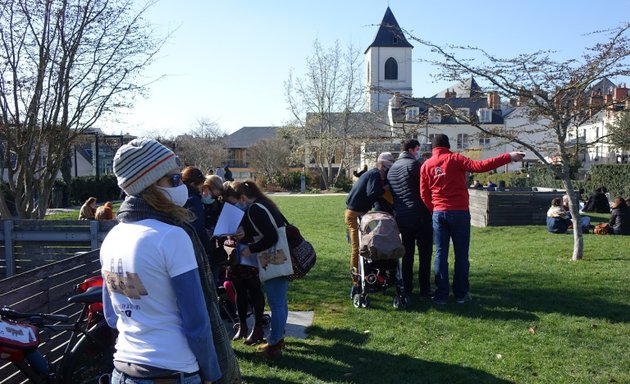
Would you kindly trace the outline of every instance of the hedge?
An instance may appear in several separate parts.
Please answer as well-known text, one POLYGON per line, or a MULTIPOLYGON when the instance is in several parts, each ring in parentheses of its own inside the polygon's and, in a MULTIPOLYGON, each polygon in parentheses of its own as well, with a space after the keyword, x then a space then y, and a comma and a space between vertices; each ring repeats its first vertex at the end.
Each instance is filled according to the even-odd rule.
MULTIPOLYGON (((585 192, 583 198, 585 198, 594 193, 596 189, 605 186, 613 198, 619 196, 626 198, 630 197, 630 164, 602 164, 593 166, 583 179, 579 180, 572 180, 572 184, 575 189, 583 188, 585 192)), ((542 187, 564 189, 562 182, 548 166, 538 165, 534 165, 529 168, 526 173, 522 172, 510 173, 492 173, 476 174, 472 177, 479 180, 485 185, 489 179, 497 184, 501 180, 505 181, 507 186, 512 188, 525 187, 542 187)))
POLYGON ((70 199, 72 204, 82 204, 91 196, 96 197, 99 202, 111 201, 120 199, 120 188, 118 187, 116 177, 112 175, 106 175, 101 177, 97 180, 94 176, 72 178, 69 188, 70 199))

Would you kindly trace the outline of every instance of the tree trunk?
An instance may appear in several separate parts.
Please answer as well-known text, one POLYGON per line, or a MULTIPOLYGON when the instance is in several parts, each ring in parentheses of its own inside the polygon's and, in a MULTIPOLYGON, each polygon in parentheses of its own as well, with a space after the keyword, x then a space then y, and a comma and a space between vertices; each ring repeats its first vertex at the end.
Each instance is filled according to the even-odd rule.
MULTIPOLYGON (((573 248, 572 261, 581 260, 583 257, 583 235, 581 223, 581 218, 579 210, 579 202, 577 194, 574 190, 570 178, 567 173, 563 177, 563 185, 569 197, 569 211, 571 215, 573 226, 573 248)), ((568 167, 568 165, 562 165, 568 167)))

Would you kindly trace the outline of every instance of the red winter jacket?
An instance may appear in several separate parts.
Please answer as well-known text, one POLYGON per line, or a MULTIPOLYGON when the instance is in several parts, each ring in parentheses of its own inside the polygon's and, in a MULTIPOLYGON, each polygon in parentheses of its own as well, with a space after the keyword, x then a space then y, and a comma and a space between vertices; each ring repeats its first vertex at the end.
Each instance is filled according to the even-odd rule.
POLYGON ((451 152, 447 147, 435 147, 432 152, 432 156, 422 166, 420 172, 420 189, 421 197, 427 208, 432 212, 436 210, 440 211, 469 210, 469 197, 465 172, 479 173, 489 171, 511 162, 509 152, 496 157, 480 161, 472 160, 460 154, 451 152))

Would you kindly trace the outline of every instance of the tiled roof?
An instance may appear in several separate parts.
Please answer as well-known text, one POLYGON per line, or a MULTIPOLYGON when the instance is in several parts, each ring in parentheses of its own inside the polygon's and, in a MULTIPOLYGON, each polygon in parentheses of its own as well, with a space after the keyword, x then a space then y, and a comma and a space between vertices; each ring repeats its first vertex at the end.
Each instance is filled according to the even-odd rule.
MULTIPOLYGON (((402 123, 407 122, 405 113, 406 107, 418 107, 419 115, 425 115, 431 106, 443 106, 447 105, 456 110, 460 108, 468 108, 470 115, 475 115, 480 108, 489 108, 488 99, 486 95, 472 77, 466 81, 449 87, 443 91, 431 97, 425 98, 419 98, 404 96, 400 96, 400 108, 396 109, 392 107, 392 115, 393 121, 402 123), (455 92, 455 97, 445 97, 447 92, 455 92)), ((503 114, 500 109, 493 109, 490 124, 503 124, 504 120, 503 114)), ((451 116, 442 116, 440 124, 467 124, 451 116)))
POLYGON ((367 48, 365 52, 372 47, 404 47, 413 48, 413 46, 408 42, 403 33, 390 8, 388 6, 375 38, 372 44, 367 48))
POLYGON ((257 142, 264 139, 271 139, 275 137, 279 128, 274 126, 268 126, 264 127, 244 127, 227 136, 227 148, 248 148, 257 142))
MULTIPOLYGON (((438 98, 434 97, 428 98, 415 98, 401 97, 401 108, 397 110, 392 109, 393 118, 395 122, 405 122, 405 107, 415 106, 419 107, 419 111, 420 115, 426 114, 430 106, 441 106, 448 105, 455 110, 459 108, 468 108, 471 115, 476 114, 478 109, 485 108, 489 108, 487 98, 438 98)), ((503 124, 504 120, 503 115, 501 110, 492 110, 492 120, 487 124, 503 124)), ((468 124, 458 120, 452 116, 443 116, 439 124, 468 124)))
POLYGON ((474 79, 473 76, 467 80, 453 86, 447 88, 432 97, 435 98, 442 98, 446 97, 446 92, 455 92, 457 98, 483 97, 483 93, 481 88, 474 79))

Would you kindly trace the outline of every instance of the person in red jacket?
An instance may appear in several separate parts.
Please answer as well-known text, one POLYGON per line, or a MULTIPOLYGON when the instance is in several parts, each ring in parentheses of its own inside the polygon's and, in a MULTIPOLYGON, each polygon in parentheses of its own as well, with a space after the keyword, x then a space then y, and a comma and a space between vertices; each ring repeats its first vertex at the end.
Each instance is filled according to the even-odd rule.
POLYGON ((469 292, 469 261, 470 225, 469 196, 467 187, 466 172, 482 173, 495 169, 512 161, 521 161, 526 155, 522 152, 516 152, 506 153, 493 158, 480 161, 472 160, 460 154, 451 152, 448 136, 441 134, 436 134, 433 140, 432 156, 422 166, 420 172, 420 192, 422 200, 432 214, 434 240, 436 248, 434 263, 435 283, 437 288, 432 298, 433 302, 441 305, 446 304, 449 292, 448 259, 449 242, 452 239, 455 256, 453 283, 453 292, 458 303, 463 304, 471 299, 469 292))

